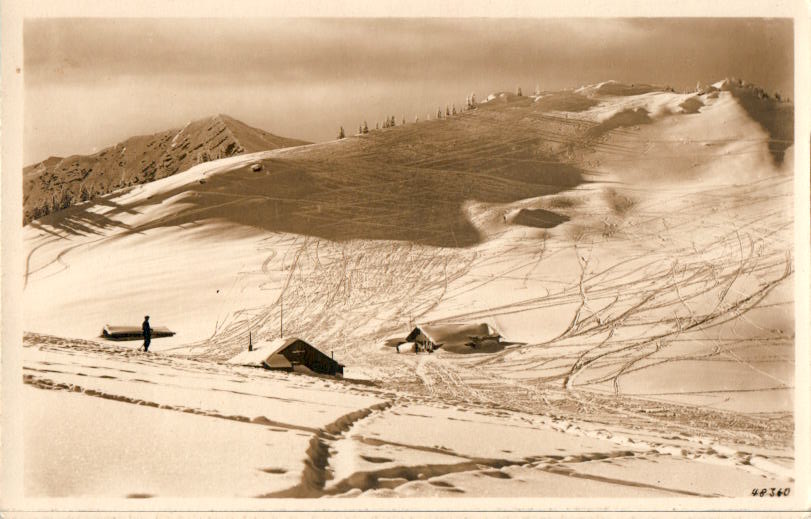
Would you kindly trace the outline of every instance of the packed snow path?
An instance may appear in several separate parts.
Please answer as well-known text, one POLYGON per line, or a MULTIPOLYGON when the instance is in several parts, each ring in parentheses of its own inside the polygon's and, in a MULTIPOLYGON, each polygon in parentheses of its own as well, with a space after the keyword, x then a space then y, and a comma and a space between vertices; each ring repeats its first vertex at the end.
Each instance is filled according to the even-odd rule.
POLYGON ((790 457, 778 450, 726 446, 702 437, 675 432, 666 437, 619 427, 458 403, 438 395, 428 398, 362 384, 185 360, 160 354, 28 334, 24 349, 26 398, 33 406, 26 416, 26 492, 35 495, 107 496, 133 498, 199 496, 267 497, 485 495, 543 496, 559 494, 564 488, 579 495, 740 496, 740 488, 761 485, 765 478, 790 486, 790 457), (37 447, 45 437, 58 447, 45 457, 37 447), (681 478, 661 472, 662 463, 682 474, 681 478), (68 419, 73 427, 62 430, 60 422, 68 419))

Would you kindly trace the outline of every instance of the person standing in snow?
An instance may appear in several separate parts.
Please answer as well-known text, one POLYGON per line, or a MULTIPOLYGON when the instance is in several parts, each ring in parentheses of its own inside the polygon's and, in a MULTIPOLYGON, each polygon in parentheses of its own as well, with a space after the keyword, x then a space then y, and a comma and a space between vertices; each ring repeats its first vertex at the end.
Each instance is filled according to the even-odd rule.
POLYGON ((152 330, 149 324, 149 316, 147 315, 144 319, 142 326, 143 335, 144 339, 144 351, 147 352, 151 341, 151 334, 152 330))

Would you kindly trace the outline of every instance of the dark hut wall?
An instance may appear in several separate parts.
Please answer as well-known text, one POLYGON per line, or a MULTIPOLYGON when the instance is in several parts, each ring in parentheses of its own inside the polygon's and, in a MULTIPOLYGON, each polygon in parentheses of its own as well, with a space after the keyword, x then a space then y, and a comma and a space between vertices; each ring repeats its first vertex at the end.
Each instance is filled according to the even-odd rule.
POLYGON ((336 362, 331 358, 310 345, 301 340, 297 340, 291 344, 280 353, 294 365, 299 364, 303 365, 314 371, 325 374, 330 374, 343 373, 343 366, 336 362))

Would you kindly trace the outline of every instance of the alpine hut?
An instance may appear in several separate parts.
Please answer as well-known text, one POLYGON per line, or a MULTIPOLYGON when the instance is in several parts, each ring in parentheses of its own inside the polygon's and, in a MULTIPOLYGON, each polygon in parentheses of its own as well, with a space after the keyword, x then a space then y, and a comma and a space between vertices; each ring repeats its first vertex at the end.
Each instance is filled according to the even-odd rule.
POLYGON ((281 338, 268 342, 261 342, 252 346, 251 350, 244 351, 226 362, 230 364, 261 366, 267 369, 291 372, 296 371, 311 371, 317 373, 331 375, 343 375, 343 365, 302 339, 293 337, 294 338, 281 338))
POLYGON ((451 324, 417 325, 405 339, 404 343, 413 343, 414 351, 431 351, 441 347, 445 350, 457 353, 462 353, 474 350, 486 344, 501 343, 501 335, 485 322, 480 324, 451 324))

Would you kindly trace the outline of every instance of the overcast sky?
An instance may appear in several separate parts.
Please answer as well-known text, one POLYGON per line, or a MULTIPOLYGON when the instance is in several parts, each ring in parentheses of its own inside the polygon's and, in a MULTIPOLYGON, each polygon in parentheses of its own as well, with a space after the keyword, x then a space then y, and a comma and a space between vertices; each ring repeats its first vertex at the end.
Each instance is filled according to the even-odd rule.
POLYGON ((793 38, 791 20, 727 19, 296 19, 27 19, 24 26, 25 127, 24 162, 28 164, 52 155, 87 154, 134 135, 178 127, 190 120, 223 113, 279 135, 314 141, 332 140, 341 124, 352 134, 364 119, 371 125, 391 114, 410 122, 450 103, 461 104, 472 91, 482 98, 492 91, 522 89, 563 89, 611 79, 632 83, 668 84, 678 89, 736 76, 793 97, 793 38))

